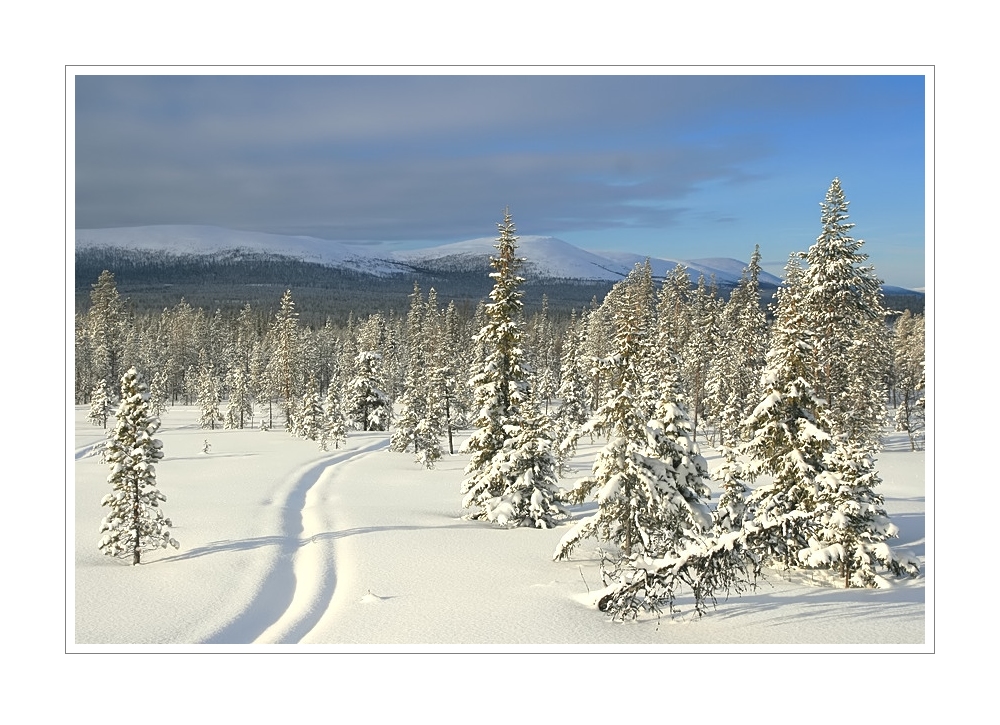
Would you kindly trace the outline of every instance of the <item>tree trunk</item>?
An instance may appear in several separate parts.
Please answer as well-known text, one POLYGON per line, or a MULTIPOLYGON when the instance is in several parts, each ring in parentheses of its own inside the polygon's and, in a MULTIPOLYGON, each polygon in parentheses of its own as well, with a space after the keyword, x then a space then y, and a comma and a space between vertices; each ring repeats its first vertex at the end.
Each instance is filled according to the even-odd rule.
POLYGON ((450 398, 446 393, 445 399, 446 420, 450 455, 454 455, 453 434, 450 412, 450 398))
POLYGON ((141 549, 140 548, 140 532, 141 528, 140 521, 140 507, 139 500, 140 486, 137 480, 133 485, 133 509, 132 513, 133 517, 134 535, 133 561, 132 566, 140 564, 141 549))

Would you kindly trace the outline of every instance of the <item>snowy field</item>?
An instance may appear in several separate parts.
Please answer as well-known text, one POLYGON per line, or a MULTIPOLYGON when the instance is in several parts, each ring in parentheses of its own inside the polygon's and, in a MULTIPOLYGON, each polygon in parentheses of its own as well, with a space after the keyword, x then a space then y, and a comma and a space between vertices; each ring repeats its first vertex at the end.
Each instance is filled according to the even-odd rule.
MULTIPOLYGON (((468 455, 445 456, 435 470, 424 470, 407 454, 388 452, 388 433, 351 433, 344 448, 322 453, 315 442, 294 439, 282 430, 201 430, 195 407, 170 407, 157 434, 166 456, 157 467, 157 480, 180 548, 146 553, 139 567, 103 555, 97 548, 108 469, 93 452, 105 434, 87 421, 88 406, 76 406, 73 475, 68 489, 67 650, 71 652, 242 652, 291 650, 322 652, 932 652, 933 616, 926 603, 928 589, 924 452, 911 452, 905 435, 891 437, 879 460, 887 511, 902 533, 893 546, 918 556, 922 572, 917 579, 894 579, 890 590, 845 590, 824 572, 770 573, 757 591, 720 599, 717 608, 699 619, 686 599, 679 614, 614 623, 594 607, 591 592, 602 586, 595 542, 585 542, 569 561, 553 562, 551 556, 567 524, 548 531, 524 529, 506 530, 462 519, 460 484, 468 455)), ((575 477, 586 473, 599 446, 587 444, 574 461, 575 477)), ((713 470, 721 461, 714 451, 702 448, 713 470)), ((576 518, 591 510, 595 503, 573 507, 576 518)))

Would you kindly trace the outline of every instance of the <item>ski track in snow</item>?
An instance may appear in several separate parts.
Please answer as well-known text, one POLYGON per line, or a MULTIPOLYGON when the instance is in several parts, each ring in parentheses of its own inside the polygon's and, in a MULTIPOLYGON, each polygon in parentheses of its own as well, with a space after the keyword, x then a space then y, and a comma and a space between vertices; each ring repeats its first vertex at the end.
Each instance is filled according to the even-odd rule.
POLYGON ((297 644, 315 627, 331 602, 336 583, 332 546, 336 534, 331 531, 331 523, 324 513, 327 508, 319 505, 325 481, 336 465, 389 448, 388 437, 373 442, 359 449, 334 455, 298 470, 288 479, 281 523, 282 542, 276 566, 267 574, 257 595, 237 618, 202 642, 206 644, 297 644))
POLYGON ((77 448, 74 452, 74 461, 78 461, 83 458, 94 454, 99 443, 93 443, 77 448))

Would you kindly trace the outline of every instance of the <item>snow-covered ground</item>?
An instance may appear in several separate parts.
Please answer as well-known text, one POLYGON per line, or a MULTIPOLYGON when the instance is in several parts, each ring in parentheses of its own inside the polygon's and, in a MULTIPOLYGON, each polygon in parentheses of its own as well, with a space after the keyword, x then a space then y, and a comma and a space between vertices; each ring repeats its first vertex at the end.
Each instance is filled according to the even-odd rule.
MULTIPOLYGON (((425 470, 408 455, 387 451, 387 433, 351 433, 344 448, 323 453, 315 442, 293 439, 281 430, 201 430, 195 408, 174 407, 161 417, 165 458, 157 466, 158 487, 168 497, 163 508, 182 547, 147 553, 138 568, 103 555, 97 548, 108 469, 93 452, 105 433, 86 421, 87 407, 75 407, 74 480, 69 481, 68 592, 67 649, 72 652, 139 651, 275 651, 273 645, 296 645, 295 651, 488 652, 780 651, 933 652, 932 614, 924 601, 928 583, 924 452, 911 452, 904 436, 891 437, 879 461, 887 510, 902 533, 894 545, 919 557, 923 569, 920 578, 895 580, 889 590, 845 590, 824 573, 771 574, 758 590, 719 601, 717 608, 699 619, 685 600, 682 613, 615 623, 594 608, 591 593, 602 586, 595 542, 582 545, 571 560, 555 563, 550 559, 566 525, 551 530, 503 529, 462 519, 460 486, 467 455, 445 456, 435 470, 425 470)), ((589 470, 597 445, 585 445, 574 462, 578 476, 589 470)), ((721 461, 711 450, 704 450, 712 468, 721 461)), ((573 508, 577 517, 594 507, 588 504, 573 508)))

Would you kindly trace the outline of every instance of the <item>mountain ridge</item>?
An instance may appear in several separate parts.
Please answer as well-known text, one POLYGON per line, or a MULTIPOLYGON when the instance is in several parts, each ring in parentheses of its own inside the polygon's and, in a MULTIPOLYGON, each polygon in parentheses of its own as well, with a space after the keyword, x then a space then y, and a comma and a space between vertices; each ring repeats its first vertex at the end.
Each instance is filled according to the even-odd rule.
MULTIPOLYGON (((362 253, 353 245, 311 237, 236 230, 206 225, 158 225, 99 229, 79 229, 75 231, 76 250, 116 248, 181 255, 208 256, 240 252, 275 255, 376 276, 407 274, 416 269, 448 271, 480 271, 494 250, 495 239, 485 237, 409 250, 398 250, 385 253, 362 253)), ((655 257, 627 252, 590 252, 552 236, 523 235, 519 237, 519 253, 526 258, 526 273, 539 278, 611 282, 624 278, 635 265, 649 259, 655 277, 662 277, 681 263, 695 280, 701 274, 726 286, 737 285, 746 263, 730 258, 715 258, 688 260, 655 257)), ((762 270, 761 283, 776 287, 781 280, 762 270)))

